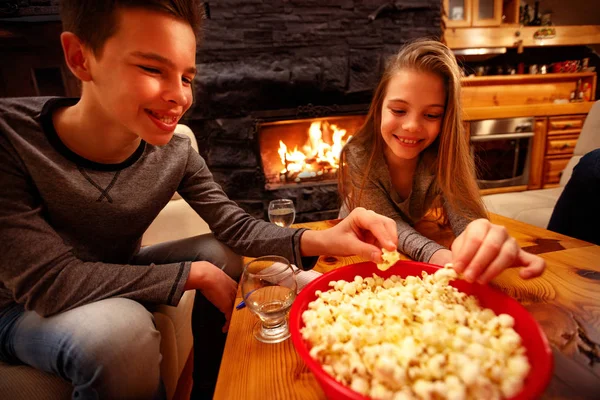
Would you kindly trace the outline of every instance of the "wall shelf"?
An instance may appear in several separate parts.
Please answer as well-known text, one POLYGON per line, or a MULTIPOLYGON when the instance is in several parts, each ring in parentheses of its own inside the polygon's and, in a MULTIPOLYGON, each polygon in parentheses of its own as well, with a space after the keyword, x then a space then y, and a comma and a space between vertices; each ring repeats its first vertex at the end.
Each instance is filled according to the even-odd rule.
POLYGON ((579 72, 577 73, 559 73, 537 74, 497 75, 466 77, 461 79, 461 84, 472 87, 473 86, 479 86, 497 84, 509 84, 532 83, 537 83, 556 82, 567 81, 571 82, 579 79, 592 78, 597 74, 594 72, 579 72))
POLYGON ((565 115, 578 114, 587 114, 595 102, 583 102, 563 104, 541 104, 521 105, 482 107, 465 107, 463 110, 463 117, 465 121, 472 121, 485 119, 508 118, 535 116, 539 117, 565 115))
POLYGON ((518 47, 520 39, 522 42, 522 47, 560 46, 600 44, 600 25, 584 25, 552 26, 556 33, 553 38, 535 39, 534 35, 539 29, 547 27, 531 26, 523 27, 511 25, 507 26, 472 28, 447 28, 443 35, 445 43, 452 49, 503 47, 511 48, 518 47))

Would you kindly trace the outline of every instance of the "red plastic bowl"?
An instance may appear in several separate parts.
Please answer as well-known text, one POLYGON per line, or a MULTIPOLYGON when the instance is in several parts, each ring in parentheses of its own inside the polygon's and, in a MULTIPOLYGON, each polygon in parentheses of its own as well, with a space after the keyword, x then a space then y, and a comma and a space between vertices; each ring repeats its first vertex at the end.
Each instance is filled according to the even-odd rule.
MULTIPOLYGON (((344 280, 351 281, 356 276, 368 277, 375 273, 380 276, 386 278, 392 275, 397 275, 404 278, 411 275, 420 276, 422 271, 432 274, 440 267, 429 264, 410 261, 400 261, 386 271, 380 271, 374 263, 368 262, 354 264, 339 268, 323 275, 311 282, 299 293, 292 306, 289 320, 292 340, 296 350, 314 375, 328 398, 337 400, 341 399, 364 400, 368 398, 341 384, 323 370, 319 362, 309 355, 309 344, 302 338, 300 330, 304 325, 301 317, 310 302, 316 299, 315 290, 326 291, 330 289, 328 285, 330 281, 344 280)), ((534 399, 541 395, 551 379, 553 368, 553 356, 547 339, 541 328, 528 311, 515 300, 494 288, 477 284, 470 284, 466 281, 458 280, 450 283, 462 292, 473 295, 478 299, 481 306, 492 309, 496 314, 505 313, 511 315, 515 320, 514 330, 521 336, 531 368, 529 374, 526 378, 523 390, 510 400, 517 400, 534 399)))

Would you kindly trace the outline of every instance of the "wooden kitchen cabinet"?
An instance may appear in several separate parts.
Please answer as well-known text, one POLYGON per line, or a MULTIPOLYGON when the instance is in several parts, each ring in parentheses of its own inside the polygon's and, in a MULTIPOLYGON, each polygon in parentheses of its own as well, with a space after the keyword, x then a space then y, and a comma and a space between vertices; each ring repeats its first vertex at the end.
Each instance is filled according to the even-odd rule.
MULTIPOLYGON (((466 122, 494 119, 526 117, 534 117, 534 135, 530 145, 529 180, 525 189, 532 190, 558 186, 562 172, 572 156, 587 114, 594 104, 597 78, 595 71, 575 73, 527 75, 504 75, 461 78, 463 118, 466 122), (593 88, 591 101, 581 102, 565 102, 578 84, 589 84, 593 88)), ((503 192, 525 190, 520 186, 501 188, 503 192)), ((498 193, 500 188, 495 188, 494 192, 498 193)), ((486 194, 492 193, 486 188, 486 194)))
POLYGON ((503 0, 473 0, 472 11, 472 26, 475 27, 500 26, 502 22, 502 10, 503 0))
POLYGON ((540 31, 548 27, 532 26, 521 26, 519 20, 520 0, 442 0, 442 6, 443 32, 442 41, 452 49, 491 48, 506 48, 583 45, 591 45, 600 43, 600 25, 574 25, 552 26, 553 34, 548 36, 540 35, 540 31))
POLYGON ((499 26, 505 23, 517 24, 519 16, 519 0, 443 0, 444 17, 444 21, 447 28, 491 27, 492 26, 499 26))
POLYGON ((445 16, 445 22, 447 27, 471 27, 472 17, 471 13, 472 9, 472 5, 471 0, 443 0, 443 8, 445 16))
POLYGON ((586 115, 580 114, 578 115, 568 115, 564 116, 548 117, 544 163, 542 182, 544 188, 558 186, 563 171, 573 154, 574 149, 580 134, 586 115))

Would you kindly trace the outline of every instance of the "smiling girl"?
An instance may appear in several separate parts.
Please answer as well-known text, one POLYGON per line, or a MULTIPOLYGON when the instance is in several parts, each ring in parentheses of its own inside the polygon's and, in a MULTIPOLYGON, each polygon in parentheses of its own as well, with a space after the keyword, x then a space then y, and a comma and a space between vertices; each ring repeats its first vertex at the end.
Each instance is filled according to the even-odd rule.
POLYGON ((453 261, 456 270, 468 280, 486 283, 507 267, 525 266, 521 272, 523 278, 538 276, 544 270, 544 262, 541 258, 524 252, 506 232, 506 228, 490 223, 480 197, 475 178, 474 165, 469 148, 469 139, 462 125, 460 103, 460 69, 450 49, 436 41, 422 39, 406 45, 389 63, 374 94, 365 123, 343 149, 341 158, 340 193, 344 201, 340 214, 343 218, 351 209, 361 206, 394 219, 397 225, 398 249, 415 260, 442 265, 453 261), (457 237, 452 246, 452 251, 418 233, 412 226, 432 209, 440 209, 440 223, 451 227, 457 237))

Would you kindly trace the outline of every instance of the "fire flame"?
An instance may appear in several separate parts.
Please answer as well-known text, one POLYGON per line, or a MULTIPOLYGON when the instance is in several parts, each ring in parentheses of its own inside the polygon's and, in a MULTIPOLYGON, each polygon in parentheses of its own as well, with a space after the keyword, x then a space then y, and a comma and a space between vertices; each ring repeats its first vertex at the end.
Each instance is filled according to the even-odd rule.
POLYGON ((332 131, 331 139, 333 143, 330 144, 323 141, 323 133, 321 129, 322 121, 316 121, 311 123, 308 133, 308 139, 301 151, 296 147, 290 152, 284 142, 280 140, 279 145, 278 153, 284 168, 281 172, 283 174, 298 174, 299 177, 313 177, 317 175, 321 175, 324 171, 334 171, 338 169, 339 165, 339 159, 342 148, 351 137, 350 135, 345 141, 346 129, 339 129, 336 125, 328 124, 328 128, 332 131))

